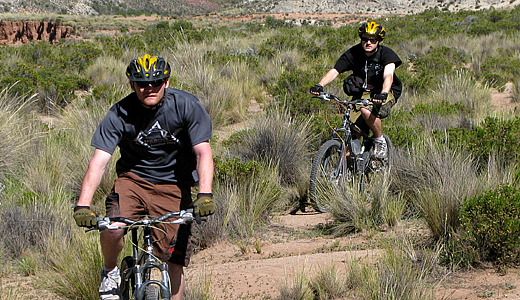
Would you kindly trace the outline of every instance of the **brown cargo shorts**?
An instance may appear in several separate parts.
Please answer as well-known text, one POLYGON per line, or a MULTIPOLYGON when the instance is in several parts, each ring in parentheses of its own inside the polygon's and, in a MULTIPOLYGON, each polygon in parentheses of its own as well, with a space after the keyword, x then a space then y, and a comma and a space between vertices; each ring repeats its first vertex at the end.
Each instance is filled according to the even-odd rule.
MULTIPOLYGON (((132 172, 128 172, 121 174, 116 180, 112 192, 107 196, 106 203, 106 217, 124 217, 133 220, 139 220, 144 215, 155 217, 162 215, 169 212, 174 212, 188 208, 192 201, 190 187, 173 184, 154 184, 147 181, 132 172)), ((191 235, 191 225, 167 224, 156 225, 159 229, 153 230, 153 237, 156 242, 154 246, 154 254, 163 261, 166 261, 186 267, 189 263, 192 250, 191 235)))

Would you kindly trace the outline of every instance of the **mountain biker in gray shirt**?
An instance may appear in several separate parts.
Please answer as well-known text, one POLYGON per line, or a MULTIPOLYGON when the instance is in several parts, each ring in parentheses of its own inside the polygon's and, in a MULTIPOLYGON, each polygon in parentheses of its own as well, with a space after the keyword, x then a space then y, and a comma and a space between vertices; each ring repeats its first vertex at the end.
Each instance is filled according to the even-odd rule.
MULTIPOLYGON (((121 216, 131 219, 136 219, 145 214, 157 216, 193 206, 195 215, 200 217, 214 214, 215 206, 212 198, 213 162, 212 152, 209 142, 212 129, 210 117, 196 97, 188 93, 168 87, 171 70, 169 63, 162 57, 146 55, 131 60, 126 73, 133 92, 110 108, 106 116, 99 125, 92 139, 91 145, 95 148, 82 184, 80 196, 74 211, 74 217, 77 224, 83 227, 92 227, 96 225, 96 214, 89 208, 94 194, 99 185, 107 165, 115 150, 119 147, 121 156, 116 165, 117 178, 112 191, 106 198, 106 216, 111 217, 121 216), (199 187, 196 201, 192 202, 190 188, 197 183, 199 187)), ((153 253, 167 263, 171 282, 172 299, 181 299, 184 286, 184 276, 183 267, 188 265, 191 246, 189 225, 166 224, 158 230, 154 230, 154 240, 158 241, 153 253)), ((123 250, 125 231, 123 229, 102 231, 100 239, 105 264, 102 273, 102 280, 99 292, 101 299, 119 299, 119 287, 121 279, 117 265, 118 254, 123 250)))

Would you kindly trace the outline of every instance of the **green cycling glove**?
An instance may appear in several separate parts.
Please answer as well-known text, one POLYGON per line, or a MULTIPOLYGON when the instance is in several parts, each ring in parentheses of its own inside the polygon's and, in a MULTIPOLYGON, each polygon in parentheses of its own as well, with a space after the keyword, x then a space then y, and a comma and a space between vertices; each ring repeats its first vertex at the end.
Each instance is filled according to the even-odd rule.
POLYGON ((73 216, 75 220, 77 225, 81 227, 89 227, 87 228, 95 227, 97 224, 96 214, 91 210, 89 206, 77 206, 74 208, 74 212, 73 216))
POLYGON ((213 194, 211 193, 197 193, 197 198, 193 203, 194 212, 195 216, 199 216, 202 217, 214 214, 215 212, 215 204, 213 200, 213 194))

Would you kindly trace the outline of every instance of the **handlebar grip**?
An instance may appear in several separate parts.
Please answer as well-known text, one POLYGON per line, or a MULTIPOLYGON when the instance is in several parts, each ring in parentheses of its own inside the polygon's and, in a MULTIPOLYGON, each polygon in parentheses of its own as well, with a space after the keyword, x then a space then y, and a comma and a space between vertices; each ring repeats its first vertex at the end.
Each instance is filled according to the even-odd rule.
POLYGON ((202 219, 200 215, 200 213, 194 213, 194 217, 196 221, 196 223, 200 225, 202 223, 202 219))

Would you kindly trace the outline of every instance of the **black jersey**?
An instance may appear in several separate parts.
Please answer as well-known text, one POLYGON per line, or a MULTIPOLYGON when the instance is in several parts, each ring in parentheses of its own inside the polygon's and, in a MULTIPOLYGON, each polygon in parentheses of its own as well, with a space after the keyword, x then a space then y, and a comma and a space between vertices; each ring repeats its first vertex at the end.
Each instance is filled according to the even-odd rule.
MULTIPOLYGON (((380 92, 382 88, 384 79, 383 74, 384 68, 387 64, 394 63, 396 68, 402 64, 402 62, 398 55, 391 49, 383 45, 379 45, 375 53, 371 56, 367 57, 361 44, 357 44, 349 49, 339 57, 334 67, 339 73, 342 73, 351 70, 354 76, 361 78, 368 86, 373 87, 373 92, 380 92)), ((398 77, 394 74, 394 76, 391 90, 395 97, 398 98, 402 90, 402 84, 398 77)))
POLYGON ((192 149, 194 145, 207 141, 211 138, 212 127, 210 118, 200 101, 194 96, 178 89, 166 88, 164 97, 161 104, 155 109, 145 108, 139 101, 135 92, 129 95, 113 106, 99 125, 92 139, 91 145, 112 154, 119 145, 121 157, 117 162, 116 169, 118 175, 122 173, 130 171, 153 183, 177 183, 193 185, 197 180, 196 171, 196 159, 192 149))

